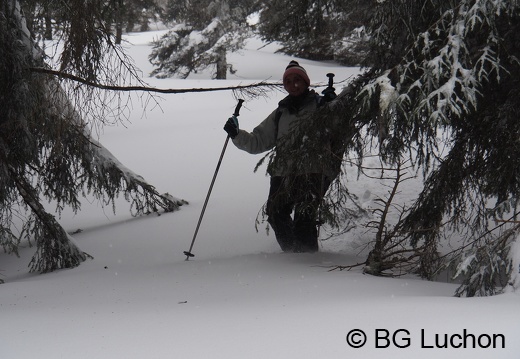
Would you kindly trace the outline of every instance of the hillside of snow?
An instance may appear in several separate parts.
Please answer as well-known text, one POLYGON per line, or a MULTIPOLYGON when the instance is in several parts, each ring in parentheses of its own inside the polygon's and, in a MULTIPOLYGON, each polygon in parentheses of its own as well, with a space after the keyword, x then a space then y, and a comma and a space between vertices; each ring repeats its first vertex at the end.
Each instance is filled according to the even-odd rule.
MULTIPOLYGON (((140 106, 148 100, 144 94, 134 93, 128 120, 116 126, 103 128, 99 139, 120 161, 158 189, 190 202, 178 212, 132 218, 124 198, 117 202, 116 212, 87 197, 79 214, 65 212, 59 220, 74 237, 81 249, 95 257, 76 268, 42 275, 28 272, 27 266, 35 248, 22 248, 20 258, 0 253, 0 274, 5 283, 0 286, 0 359, 68 358, 85 359, 245 358, 251 359, 308 358, 341 359, 419 358, 428 359, 448 358, 517 359, 520 355, 520 294, 514 293, 485 298, 453 298, 457 284, 448 282, 427 282, 415 277, 383 278, 364 275, 360 267, 349 271, 328 271, 332 266, 354 264, 366 260, 363 244, 369 240, 366 228, 358 228, 346 234, 321 242, 320 254, 282 254, 272 234, 265 233, 265 223, 256 232, 255 221, 267 197, 269 182, 264 166, 255 174, 253 170, 261 155, 253 156, 239 150, 229 143, 193 251, 196 257, 186 262, 183 251, 188 250, 226 135, 222 128, 237 103, 230 91, 215 92, 157 96, 158 105, 140 106)), ((250 83, 263 80, 278 81, 291 58, 274 52, 272 45, 264 48, 258 40, 251 40, 247 48, 228 59, 239 72, 225 80, 212 80, 206 71, 183 80, 148 78, 152 68, 147 59, 151 49, 150 41, 165 31, 127 34, 127 48, 149 85, 164 88, 215 87, 250 83)), ((240 127, 250 131, 273 110, 285 94, 274 90, 269 97, 247 101, 241 109, 240 127)), ((313 83, 326 85, 328 72, 334 72, 336 81, 346 80, 358 73, 359 69, 298 59, 307 70, 313 83)), ((377 195, 384 195, 388 189, 376 181, 359 180, 353 175, 349 187, 368 209, 377 195)), ((401 199, 412 198, 418 189, 411 186, 403 189, 401 199)))

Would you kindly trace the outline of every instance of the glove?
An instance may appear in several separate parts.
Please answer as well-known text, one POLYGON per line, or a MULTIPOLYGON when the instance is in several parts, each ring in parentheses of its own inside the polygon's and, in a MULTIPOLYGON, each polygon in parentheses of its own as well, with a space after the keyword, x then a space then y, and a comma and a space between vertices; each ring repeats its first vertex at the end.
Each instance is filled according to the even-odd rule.
POLYGON ((327 87, 326 89, 322 91, 323 97, 325 102, 329 102, 335 99, 337 96, 335 92, 335 88, 333 87, 327 87))
POLYGON ((227 121, 224 127, 224 129, 232 139, 236 137, 238 135, 239 131, 239 124, 238 120, 236 116, 231 116, 227 121))

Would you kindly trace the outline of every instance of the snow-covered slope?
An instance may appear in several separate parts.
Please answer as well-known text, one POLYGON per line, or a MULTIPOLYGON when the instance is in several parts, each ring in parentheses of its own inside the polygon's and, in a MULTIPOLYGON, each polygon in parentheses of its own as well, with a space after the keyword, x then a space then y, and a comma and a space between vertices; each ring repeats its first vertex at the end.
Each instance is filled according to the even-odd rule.
MULTIPOLYGON (((319 254, 281 254, 272 234, 254 230, 254 221, 266 198, 269 182, 262 168, 257 174, 252 171, 259 158, 240 151, 229 144, 194 248, 195 258, 186 262, 183 251, 188 249, 226 135, 221 127, 236 105, 236 100, 229 91, 200 94, 163 95, 158 106, 141 109, 142 98, 136 93, 129 123, 105 129, 99 139, 120 161, 163 191, 191 202, 176 213, 131 218, 125 200, 119 201, 116 214, 87 198, 79 214, 64 213, 60 221, 70 231, 83 230, 74 236, 81 248, 94 257, 77 268, 43 275, 27 273, 27 265, 33 250, 29 248, 21 251, 21 259, 0 254, 0 273, 6 283, 0 286, 0 359, 64 358, 88 359, 239 358, 477 358, 514 359, 519 357, 520 311, 518 293, 486 298, 453 298, 455 284, 423 281, 412 277, 396 279, 378 278, 362 274, 360 269, 328 272, 330 266, 350 264, 365 260, 357 248, 364 241, 362 229, 323 243, 319 254), (365 346, 356 349, 351 346, 361 342, 361 333, 352 330, 361 330, 368 336, 365 346), (448 348, 435 348, 447 342, 448 348)), ((151 85, 163 88, 184 88, 228 85, 268 79, 278 81, 290 58, 273 52, 252 40, 247 49, 230 57, 239 72, 227 81, 212 81, 205 72, 185 80, 145 78, 151 85)), ((275 91, 270 98, 245 102, 240 118, 242 128, 250 130, 270 113, 284 94, 275 91)), ((152 70, 147 60, 151 40, 158 33, 128 34, 128 51, 146 75, 152 70)), ((331 64, 300 60, 314 82, 326 83, 326 73, 335 72, 337 82, 346 79, 359 71, 331 64)), ((352 181, 352 191, 368 202, 386 191, 375 183, 352 181)))

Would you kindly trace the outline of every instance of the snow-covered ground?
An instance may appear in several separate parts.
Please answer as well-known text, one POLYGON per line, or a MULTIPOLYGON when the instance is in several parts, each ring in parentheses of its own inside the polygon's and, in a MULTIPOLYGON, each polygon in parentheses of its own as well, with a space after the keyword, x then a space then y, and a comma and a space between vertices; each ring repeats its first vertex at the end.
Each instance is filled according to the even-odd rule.
MULTIPOLYGON (((230 91, 192 94, 162 95, 159 107, 140 108, 141 99, 136 93, 129 122, 104 129, 99 140, 124 164, 141 175, 160 190, 190 202, 176 213, 131 218, 125 200, 119 201, 116 214, 94 201, 85 200, 82 211, 76 215, 66 212, 59 221, 70 231, 83 230, 74 236, 81 248, 94 257, 77 268, 43 275, 28 273, 27 265, 34 249, 22 249, 20 258, 0 254, 0 274, 6 283, 0 286, 0 359, 64 358, 87 359, 242 358, 374 358, 474 358, 515 359, 520 357, 520 295, 515 293, 485 298, 454 298, 456 283, 430 282, 411 277, 392 279, 363 275, 361 269, 328 272, 329 266, 353 264, 364 260, 366 253, 358 254, 368 235, 363 228, 323 243, 319 254, 281 254, 272 234, 255 230, 255 219, 267 196, 268 182, 264 168, 253 174, 253 168, 261 156, 251 156, 229 144, 194 247, 195 258, 186 262, 182 251, 188 250, 226 135, 222 128, 237 103, 230 91), (352 347, 362 343, 364 331, 367 341, 361 349, 352 347)), ((145 78, 151 85, 163 88, 183 88, 234 85, 269 79, 277 82, 291 58, 273 53, 271 46, 260 49, 259 41, 251 41, 247 49, 229 58, 239 72, 226 81, 209 80, 208 73, 197 74, 186 80, 145 78)), ((241 112, 241 127, 250 130, 270 113, 285 94, 273 91, 270 98, 247 101, 241 112)), ((163 32, 127 35, 129 53, 147 76, 152 67, 147 61, 151 39, 163 32)), ((337 81, 345 80, 359 71, 331 64, 300 60, 314 83, 326 83, 327 72, 335 72, 337 81)), ((383 195, 387 189, 375 182, 364 180, 349 184, 368 207, 377 194, 383 195)))

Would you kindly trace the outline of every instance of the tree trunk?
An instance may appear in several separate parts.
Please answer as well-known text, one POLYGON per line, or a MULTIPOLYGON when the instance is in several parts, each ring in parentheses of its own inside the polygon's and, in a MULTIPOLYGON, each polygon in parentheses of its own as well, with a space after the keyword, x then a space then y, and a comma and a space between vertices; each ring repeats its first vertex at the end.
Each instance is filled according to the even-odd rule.
POLYGON ((216 79, 226 79, 227 75, 227 67, 228 69, 226 54, 226 49, 223 47, 221 47, 216 50, 218 57, 216 65, 217 69, 216 70, 216 79))
POLYGON ((121 44, 122 38, 123 27, 122 10, 122 1, 124 0, 117 0, 116 3, 115 21, 116 33, 115 44, 121 44))
POLYGON ((44 36, 45 40, 52 40, 52 20, 51 15, 48 10, 49 9, 45 9, 44 20, 45 18, 45 32, 44 36))

